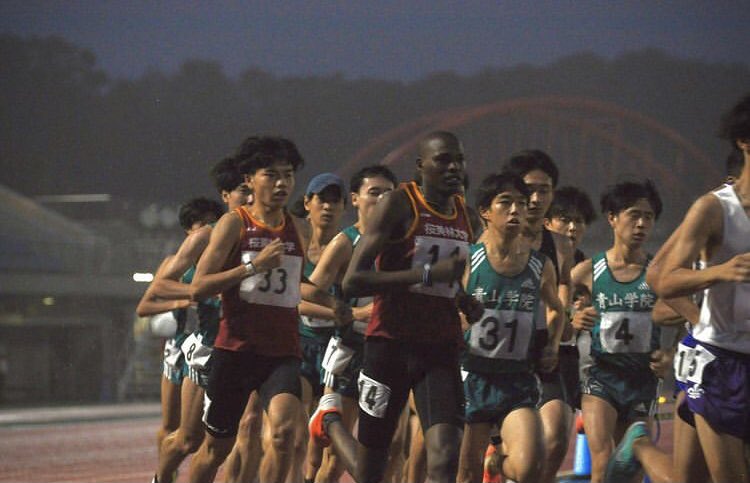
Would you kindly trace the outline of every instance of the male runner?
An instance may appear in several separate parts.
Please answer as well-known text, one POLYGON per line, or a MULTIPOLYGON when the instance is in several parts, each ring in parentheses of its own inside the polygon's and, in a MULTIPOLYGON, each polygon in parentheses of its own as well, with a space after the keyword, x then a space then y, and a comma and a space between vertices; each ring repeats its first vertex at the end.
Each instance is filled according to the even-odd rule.
MULTIPOLYGON (((750 103, 750 95, 746 95, 722 119, 720 133, 743 153, 744 163, 741 173, 732 186, 728 184, 701 197, 695 202, 674 234, 675 239, 659 269, 655 289, 659 295, 669 299, 705 290, 698 323, 692 327, 692 336, 697 342, 694 353, 685 353, 688 370, 686 376, 687 396, 679 409, 680 416, 689 421, 691 412, 711 477, 715 483, 750 481, 744 447, 750 439, 750 389, 748 378, 750 370, 750 237, 750 103), (690 265, 704 251, 707 265, 703 270, 693 270, 690 265)), ((633 437, 633 452, 638 452, 642 442, 633 437)), ((631 465, 627 461, 619 466, 620 472, 628 470, 631 465)))
MULTIPOLYGON (((188 368, 188 378, 183 384, 181 394, 182 408, 179 429, 165 438, 160 448, 157 473, 153 481, 161 483, 171 483, 178 468, 186 456, 196 451, 203 440, 204 430, 201 421, 203 414, 203 400, 209 372, 213 343, 218 331, 219 321, 220 302, 217 296, 198 301, 197 308, 199 323, 195 331, 180 345, 188 368)), ((166 292, 171 289, 174 295, 190 299, 190 284, 193 278, 196 264, 208 244, 215 221, 190 234, 185 240, 167 268, 165 274, 157 289, 166 292), (174 281, 178 279, 183 283, 177 287, 174 283, 167 285, 169 281, 174 281)), ((224 158, 211 169, 211 177, 229 211, 247 203, 249 191, 238 171, 236 160, 232 158, 224 158)), ((224 213, 219 204, 219 213, 224 213)))
MULTIPOLYGON (((181 418, 180 390, 183 378, 186 373, 184 366, 185 362, 181 349, 181 344, 190 335, 186 332, 187 308, 190 304, 190 299, 177 300, 160 298, 157 294, 159 282, 163 277, 174 256, 170 254, 160 265, 155 275, 154 281, 149 286, 137 306, 136 312, 140 317, 153 316, 152 325, 158 317, 164 325, 170 325, 164 329, 172 332, 165 342, 163 375, 161 383, 161 395, 162 423, 157 433, 157 452, 159 451, 164 438, 179 427, 181 418)), ((196 231, 206 224, 214 222, 222 215, 223 211, 218 203, 204 198, 194 198, 180 207, 179 221, 188 238, 196 231)))
MULTIPOLYGON (((460 192, 464 177, 465 163, 462 146, 454 134, 440 131, 429 134, 419 143, 417 165, 422 184, 408 183, 386 196, 373 210, 372 220, 354 252, 343 282, 345 295, 356 297, 375 294, 373 313, 366 332, 365 357, 359 379, 359 445, 341 420, 341 397, 335 393, 324 395, 310 423, 311 434, 323 440, 330 438, 336 452, 357 482, 380 482, 386 466, 388 449, 410 389, 414 389, 416 403, 425 433, 428 458, 428 481, 455 482, 461 433, 463 397, 458 365, 461 331, 456 299, 473 231, 460 192), (377 258, 377 271, 371 270, 377 258)), ((469 312, 477 312, 472 300, 463 293, 459 302, 469 312)))
MULTIPOLYGON (((509 171, 521 176, 531 192, 526 219, 527 223, 523 235, 531 248, 540 252, 548 257, 554 266, 557 278, 559 298, 564 305, 568 305, 570 294, 570 270, 573 265, 574 251, 567 236, 556 233, 545 228, 545 216, 554 198, 554 190, 558 182, 559 172, 556 165, 549 155, 540 150, 526 150, 512 155, 505 167, 509 171)), ((567 452, 575 402, 576 388, 566 384, 563 374, 573 374, 577 372, 578 364, 575 348, 560 349, 558 367, 551 372, 538 374, 542 383, 542 392, 540 402, 540 411, 544 429, 546 453, 541 482, 550 483, 555 481, 556 474, 567 452)))
POLYGON ((564 324, 564 308, 558 298, 554 268, 547 257, 529 248, 527 243, 520 242, 529 194, 523 179, 514 174, 489 175, 478 188, 477 209, 486 227, 481 242, 471 247, 471 263, 464 276, 465 290, 483 304, 483 316, 478 322, 468 327, 465 336, 468 348, 462 359, 466 405, 466 422, 457 482, 482 482, 483 455, 493 423, 499 425, 502 444, 502 474, 519 482, 539 482, 545 452, 541 420, 537 408, 539 392, 533 366, 540 363, 543 370, 551 370, 557 364, 557 351, 564 324), (547 305, 551 322, 549 329, 544 311, 540 311, 539 305, 542 301, 547 305), (535 341, 547 341, 544 347, 535 347, 535 341))
POLYGON ((662 208, 660 196, 650 181, 640 182, 622 182, 608 188, 601 196, 601 209, 613 231, 614 243, 609 250, 597 254, 576 266, 572 274, 573 285, 584 284, 591 292, 594 306, 575 312, 573 326, 579 330, 590 330, 592 364, 582 382, 582 411, 592 459, 592 483, 603 481, 607 461, 614 447, 613 442, 631 422, 647 420, 650 407, 656 396, 657 378, 650 366, 652 354, 659 348, 659 329, 653 324, 651 311, 657 298, 645 281, 645 272, 650 259, 643 246, 647 239, 662 208))
MULTIPOLYGON (((257 389, 269 422, 272 442, 260 468, 260 481, 282 481, 293 456, 294 423, 300 410, 300 385, 299 376, 300 354, 297 324, 305 249, 290 217, 284 208, 294 186, 294 174, 303 164, 303 160, 292 141, 276 137, 251 137, 244 142, 238 154, 238 168, 254 196, 253 205, 240 207, 221 218, 212 232, 209 244, 199 261, 193 281, 193 298, 198 300, 221 292, 223 313, 211 358, 212 366, 206 391, 204 419, 206 436, 191 465, 191 482, 210 482, 232 447, 242 413, 251 392, 257 389)), ((331 296, 314 300, 334 305, 331 296)))
MULTIPOLYGON (((310 276, 310 281, 320 288, 325 290, 340 284, 351 259, 355 247, 366 231, 373 209, 385 194, 395 190, 397 179, 390 169, 381 165, 364 167, 353 175, 350 181, 351 204, 357 209, 357 222, 345 229, 330 241, 310 276)), ((364 336, 372 309, 372 297, 360 297, 352 299, 354 321, 351 325, 337 331, 336 336, 328 344, 324 360, 324 373, 325 393, 337 392, 342 396, 342 420, 347 428, 352 429, 357 416, 357 401, 359 395, 357 381, 361 367, 364 348, 364 336)), ((322 482, 337 481, 345 469, 334 452, 328 447, 321 462, 314 453, 308 452, 308 479, 313 480, 317 472, 317 480, 322 482)))

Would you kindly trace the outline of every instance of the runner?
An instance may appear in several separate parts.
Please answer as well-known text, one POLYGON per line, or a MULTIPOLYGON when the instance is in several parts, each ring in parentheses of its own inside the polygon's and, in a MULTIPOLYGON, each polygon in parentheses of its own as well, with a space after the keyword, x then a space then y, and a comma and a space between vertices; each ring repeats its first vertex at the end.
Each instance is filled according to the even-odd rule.
POLYGON ((544 218, 544 226, 548 231, 565 236, 569 239, 574 250, 574 266, 586 259, 585 254, 579 249, 588 227, 596 220, 596 213, 592 201, 584 191, 572 186, 556 188, 552 202, 544 218))
POLYGON ((477 209, 486 227, 482 242, 471 247, 471 264, 464 277, 465 290, 483 304, 484 312, 479 322, 468 327, 465 334, 468 349, 462 361, 466 402, 466 422, 457 482, 482 482, 483 457, 492 426, 496 423, 500 428, 502 460, 499 465, 505 477, 520 482, 536 482, 540 479, 545 451, 541 418, 537 409, 539 392, 533 366, 540 363, 542 370, 549 371, 557 365, 557 352, 564 325, 564 308, 558 298, 555 269, 547 257, 533 250, 520 240, 530 192, 521 178, 512 173, 487 176, 478 189, 477 209), (550 329, 539 306, 542 301, 548 306, 550 329), (545 341, 543 349, 535 346, 535 341, 545 341))
MULTIPOLYGON (((545 152, 538 150, 526 150, 513 155, 506 165, 506 169, 522 177, 530 192, 529 206, 527 212, 527 224, 523 236, 532 249, 536 250, 547 256, 554 266, 557 278, 559 299, 567 306, 570 299, 570 270, 573 265, 574 252, 567 235, 560 235, 545 228, 545 216, 554 198, 554 190, 557 185, 559 174, 556 164, 545 152)), ((556 474, 567 452, 570 431, 572 427, 576 388, 567 386, 562 374, 575 374, 578 369, 578 362, 573 349, 560 350, 559 366, 550 372, 538 374, 542 384, 540 408, 544 431, 546 452, 543 472, 540 482, 554 482, 556 474)))
MULTIPOLYGON (((217 470, 232 448, 240 419, 251 392, 257 389, 269 422, 272 442, 261 464, 260 481, 281 481, 286 474, 293 454, 294 423, 300 410, 300 386, 299 375, 300 355, 297 325, 302 273, 305 249, 284 206, 294 186, 294 175, 304 162, 294 144, 289 140, 273 137, 253 137, 245 141, 238 154, 238 168, 254 196, 253 205, 240 207, 221 218, 212 232, 208 246, 199 261, 193 281, 193 299, 199 300, 221 292, 223 314, 211 359, 212 366, 206 391, 203 420, 206 426, 206 437, 191 463, 191 482, 212 482, 217 470)), ((334 305, 332 297, 318 291, 314 300, 334 305)))
MULTIPOLYGON (((303 412, 301 414, 296 437, 298 441, 295 463, 290 471, 298 482, 304 473, 304 480, 313 480, 317 468, 304 463, 314 457, 319 462, 324 448, 316 445, 313 438, 309 438, 305 423, 314 410, 323 391, 322 360, 329 341, 335 330, 335 316, 330 308, 310 303, 303 300, 299 307, 300 317, 299 329, 302 354, 301 375, 303 412)), ((345 205, 344 195, 346 191, 343 180, 333 173, 321 173, 311 179, 295 215, 308 221, 310 234, 303 273, 307 278, 312 274, 325 249, 338 232, 345 205)), ((332 287, 324 287, 333 294, 332 287)))
MULTIPOLYGON (((421 188, 415 182, 403 184, 376 206, 366 232, 357 246, 343 282, 345 294, 356 297, 375 294, 373 313, 367 329, 363 367, 359 377, 359 445, 341 419, 341 396, 335 393, 324 395, 310 423, 311 434, 323 441, 332 440, 334 449, 356 481, 363 482, 381 481, 387 461, 388 449, 410 389, 414 388, 415 399, 425 436, 428 456, 428 480, 454 483, 461 435, 463 397, 458 365, 461 332, 456 297, 473 233, 460 192, 464 176, 465 163, 462 146, 453 133, 432 132, 419 143, 417 165, 422 183, 421 188), (377 258, 377 272, 371 269, 377 258)), ((476 312, 476 306, 471 298, 462 293, 459 302, 468 312, 476 312)))
MULTIPOLYGON (((393 190, 398 182, 395 176, 386 166, 376 165, 363 168, 353 175, 350 181, 350 189, 352 204, 357 210, 357 222, 333 238, 324 251, 310 277, 310 281, 323 290, 327 290, 340 284, 351 259, 354 248, 367 228, 367 223, 373 209, 383 195, 393 190)), ((364 335, 372 309, 372 297, 361 297, 352 299, 354 321, 352 325, 337 331, 336 336, 327 343, 324 372, 325 393, 335 392, 342 395, 342 419, 347 428, 352 431, 357 414, 358 387, 357 382, 362 361, 364 344, 364 335)), ((322 459, 308 446, 308 471, 306 475, 306 481, 316 480, 324 482, 337 481, 345 469, 332 449, 327 447, 322 459)))
MULTIPOLYGON (((687 396, 678 409, 680 416, 689 422, 692 416, 711 477, 714 482, 749 482, 748 465, 744 453, 744 446, 750 439, 750 390, 747 382, 750 369, 750 307, 747 294, 750 281, 750 161, 750 94, 739 101, 722 119, 721 134, 743 153, 744 166, 734 185, 726 185, 703 196, 695 202, 674 234, 675 240, 669 249, 663 249, 665 258, 657 273, 654 287, 661 296, 669 299, 705 290, 698 323, 693 327, 693 337, 697 342, 694 351, 685 350, 682 362, 688 366, 685 382, 687 396), (706 269, 692 270, 691 264, 703 251, 706 257, 706 269)), ((640 466, 632 455, 639 453, 645 438, 634 438, 631 444, 622 448, 612 470, 617 475, 627 475, 640 466)))
MULTIPOLYGON (((186 364, 188 377, 182 384, 181 399, 181 414, 179 428, 164 439, 160 448, 158 466, 154 482, 165 483, 172 482, 181 463, 187 455, 195 452, 203 441, 204 431, 201 421, 203 413, 203 398, 210 368, 210 359, 214 340, 218 331, 220 302, 216 296, 197 302, 198 326, 182 343, 181 347, 186 364)), ((190 287, 197 262, 208 244, 215 220, 195 231, 185 239, 167 268, 156 290, 166 295, 170 290, 172 296, 181 297, 190 300, 191 291, 190 287), (173 283, 179 279, 181 284, 173 283)), ((211 171, 211 175, 224 203, 230 211, 247 203, 249 192, 238 172, 236 162, 233 158, 225 158, 216 164, 211 171)), ((224 209, 216 202, 217 215, 223 214, 224 209)))
MULTIPOLYGON (((136 312, 139 317, 153 316, 150 322, 152 332, 158 335, 167 336, 164 349, 163 376, 161 380, 161 397, 162 423, 157 433, 157 452, 159 452, 164 438, 179 427, 181 410, 180 397, 182 381, 186 373, 184 357, 181 350, 181 345, 190 333, 186 331, 187 309, 190 304, 190 299, 165 299, 158 296, 160 282, 164 277, 174 257, 170 255, 163 260, 156 273, 153 281, 149 286, 138 304, 136 312)), ((194 198, 180 207, 179 221, 188 238, 202 227, 217 220, 223 212, 220 204, 205 198, 194 198)))
POLYGON ((576 266, 572 274, 572 283, 585 285, 591 293, 595 305, 575 313, 573 325, 576 330, 591 330, 591 355, 593 362, 581 384, 583 416, 592 460, 592 483, 603 481, 607 461, 613 449, 613 439, 622 434, 626 427, 634 421, 645 421, 649 415, 649 409, 656 396, 657 378, 650 367, 652 353, 659 348, 659 328, 653 325, 651 312, 657 298, 645 281, 645 273, 650 257, 643 247, 661 211, 661 200, 651 181, 644 182, 622 182, 608 188, 601 198, 602 213, 606 215, 614 236, 613 246, 576 266))

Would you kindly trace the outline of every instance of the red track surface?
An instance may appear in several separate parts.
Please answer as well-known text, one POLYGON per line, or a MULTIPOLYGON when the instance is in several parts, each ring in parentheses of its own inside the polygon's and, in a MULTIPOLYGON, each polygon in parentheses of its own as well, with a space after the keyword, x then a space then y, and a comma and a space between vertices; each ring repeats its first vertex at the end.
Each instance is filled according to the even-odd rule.
MULTIPOLYGON (((155 434, 159 423, 158 406, 152 405, 146 409, 142 406, 124 405, 107 407, 107 411, 97 408, 79 408, 67 413, 63 410, 46 411, 42 413, 29 411, 0 411, 0 482, 69 482, 73 483, 149 482, 156 466, 155 434)), ((672 444, 671 420, 662 424, 660 445, 670 451, 672 444)), ((562 469, 571 470, 574 444, 571 448, 562 469)), ((187 482, 187 464, 183 463, 180 475, 179 482, 187 482)), ((220 472, 217 482, 222 481, 220 472)))

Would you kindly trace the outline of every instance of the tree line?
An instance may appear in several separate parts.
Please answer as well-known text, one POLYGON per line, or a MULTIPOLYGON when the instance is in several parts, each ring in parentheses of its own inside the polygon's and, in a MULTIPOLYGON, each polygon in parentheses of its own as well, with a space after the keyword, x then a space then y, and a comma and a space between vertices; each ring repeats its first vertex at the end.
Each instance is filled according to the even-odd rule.
POLYGON ((575 96, 607 101, 647 115, 676 130, 712 156, 720 166, 729 148, 714 136, 720 114, 750 87, 750 68, 745 64, 713 64, 676 58, 656 49, 633 51, 609 60, 589 53, 576 54, 544 66, 519 65, 511 68, 489 68, 470 76, 440 71, 413 82, 345 78, 342 74, 308 77, 282 77, 251 67, 236 77, 227 76, 218 62, 200 59, 186 60, 174 74, 153 69, 134 79, 113 78, 100 68, 93 53, 60 37, 23 37, 0 34, 0 123, 0 160, 2 164, 1 182, 27 195, 91 192, 107 192, 126 200, 180 202, 194 195, 214 193, 206 174, 214 162, 230 152, 250 133, 280 133, 296 141, 307 161, 304 180, 316 172, 335 169, 370 140, 393 127, 432 112, 523 97, 548 96, 575 96))

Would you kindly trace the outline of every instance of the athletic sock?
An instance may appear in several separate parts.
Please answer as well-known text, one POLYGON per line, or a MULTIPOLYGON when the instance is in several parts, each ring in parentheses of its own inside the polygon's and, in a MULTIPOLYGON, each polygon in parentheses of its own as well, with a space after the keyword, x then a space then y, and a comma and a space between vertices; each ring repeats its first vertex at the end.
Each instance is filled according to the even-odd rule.
POLYGON ((330 424, 336 421, 341 421, 341 417, 340 413, 336 412, 328 412, 330 413, 326 413, 323 417, 323 425, 327 433, 330 424))

